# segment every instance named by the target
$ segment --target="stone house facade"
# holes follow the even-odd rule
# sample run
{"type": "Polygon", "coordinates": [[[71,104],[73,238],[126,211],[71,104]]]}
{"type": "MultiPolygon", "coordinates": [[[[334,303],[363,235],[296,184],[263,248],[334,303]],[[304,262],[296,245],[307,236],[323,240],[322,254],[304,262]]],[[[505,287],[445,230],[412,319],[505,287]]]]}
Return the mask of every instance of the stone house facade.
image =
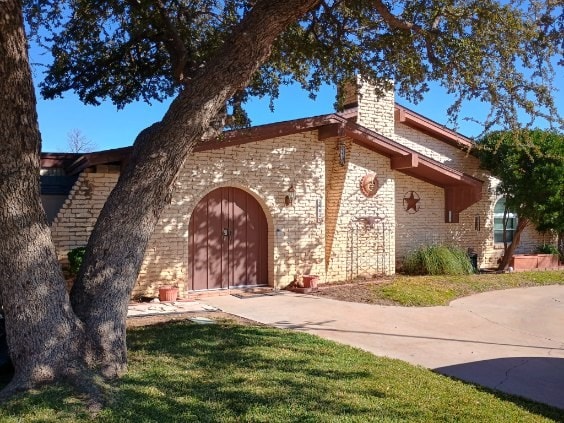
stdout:
{"type": "MultiPolygon", "coordinates": [[[[134,295],[152,295],[163,284],[176,284],[186,296],[191,292],[244,286],[267,285],[281,288],[291,283],[298,274],[316,274],[324,282],[394,274],[406,254],[423,244],[442,243],[473,249],[477,253],[480,267],[494,267],[502,252],[502,246],[494,242],[493,225],[497,181],[479,168],[479,161],[470,154],[472,141],[395,103],[393,93],[379,99],[368,84],[360,86],[358,95],[349,101],[344,112],[226,132],[220,140],[199,145],[187,161],[179,176],[171,203],[165,209],[148,246],[134,295]]],[[[43,154],[42,187],[52,187],[57,177],[61,189],[44,191],[44,203],[51,220],[52,236],[62,263],[71,249],[85,245],[105,200],[118,179],[121,165],[128,158],[129,148],[86,154],[43,154]]],[[[522,239],[518,252],[531,252],[550,237],[528,229],[522,239]]]]}

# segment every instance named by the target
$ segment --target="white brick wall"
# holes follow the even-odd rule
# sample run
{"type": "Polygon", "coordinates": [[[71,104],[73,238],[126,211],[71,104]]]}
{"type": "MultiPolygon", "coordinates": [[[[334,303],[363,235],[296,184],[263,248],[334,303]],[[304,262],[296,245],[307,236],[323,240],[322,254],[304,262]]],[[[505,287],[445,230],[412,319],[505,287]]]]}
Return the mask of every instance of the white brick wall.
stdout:
{"type": "Polygon", "coordinates": [[[375,274],[393,274],[395,270],[395,243],[393,227],[394,213],[394,188],[395,184],[388,158],[371,152],[347,140],[347,162],[345,168],[339,165],[336,153],[338,140],[326,141],[327,173],[327,195],[328,201],[326,212],[327,250],[327,280],[332,281],[350,279],[357,277],[369,277],[375,274]],[[361,178],[369,173],[376,173],[380,187],[375,197],[366,197],[360,190],[361,178]],[[378,218],[377,223],[372,227],[366,226],[362,218],[374,218],[378,218]]]}
{"type": "Polygon", "coordinates": [[[381,97],[377,96],[373,87],[366,83],[359,77],[357,82],[361,85],[359,89],[358,100],[358,110],[357,123],[390,138],[394,137],[394,109],[395,99],[393,91],[388,92],[381,97]]]}
{"type": "MultiPolygon", "coordinates": [[[[503,252],[502,246],[493,243],[493,209],[496,199],[489,187],[494,186],[499,182],[479,168],[479,160],[462,150],[401,123],[394,121],[394,98],[392,93],[380,99],[376,98],[370,88],[365,84],[360,88],[358,119],[359,123],[370,128],[423,155],[484,181],[482,200],[462,212],[458,224],[444,223],[444,193],[442,189],[395,171],[396,189],[395,193],[396,215],[396,254],[399,262],[409,251],[421,245],[431,243],[439,243],[453,244],[465,249],[472,248],[478,253],[481,267],[494,267],[503,252]],[[407,214],[403,207],[403,196],[410,190],[417,191],[421,198],[421,210],[414,214],[407,214]],[[475,223],[476,216],[480,218],[480,230],[476,230],[475,223]]],[[[554,238],[547,234],[540,234],[530,227],[525,230],[517,253],[533,252],[538,245],[544,242],[554,242],[554,238]]]]}
{"type": "Polygon", "coordinates": [[[109,194],[115,185],[119,176],[119,172],[117,168],[109,166],[102,166],[99,170],[103,173],[83,172],[78,178],[51,226],[52,237],[56,247],[59,260],[64,263],[68,263],[67,254],[72,249],[86,245],[97,218],[109,194]]]}
{"type": "Polygon", "coordinates": [[[290,283],[297,273],[325,275],[325,240],[324,225],[316,220],[316,199],[324,200],[325,170],[325,150],[323,144],[318,141],[316,132],[299,134],[194,154],[187,161],[177,180],[172,202],[165,210],[150,242],[143,267],[140,275],[136,292],[152,292],[164,281],[174,283],[185,289],[187,285],[188,241],[188,228],[193,208],[206,194],[219,187],[230,186],[240,188],[252,194],[262,206],[267,218],[269,247],[269,284],[282,287],[290,283]],[[297,192],[293,206],[287,208],[283,201],[291,184],[297,192]]]}
{"type": "MultiPolygon", "coordinates": [[[[298,273],[319,275],[324,282],[395,273],[396,260],[400,261],[411,250],[423,244],[439,243],[454,244],[464,248],[474,248],[479,254],[481,266],[493,267],[503,251],[493,243],[493,216],[495,180],[480,170],[478,160],[457,148],[394,121],[394,97],[392,93],[378,100],[368,86],[362,86],[359,101],[359,123],[433,159],[485,181],[482,200],[460,213],[460,224],[444,223],[444,190],[390,169],[390,160],[355,144],[351,139],[330,139],[320,142],[315,131],[197,153],[188,158],[179,176],[171,203],[165,209],[149,243],[134,295],[155,294],[159,286],[165,283],[177,284],[184,291],[188,285],[188,242],[190,217],[193,209],[204,196],[216,188],[230,186],[245,190],[255,197],[265,212],[268,226],[268,281],[271,286],[283,287],[290,283],[298,273]],[[380,187],[375,197],[366,197],[360,191],[361,178],[371,172],[376,173],[380,187]],[[406,213],[403,206],[404,194],[413,190],[420,195],[420,210],[414,214],[406,213]],[[338,141],[346,143],[347,157],[345,167],[339,164],[337,150],[338,141]],[[284,199],[291,184],[296,189],[296,199],[292,207],[284,206],[284,199]],[[475,228],[475,220],[479,215],[481,223],[480,231],[475,228]],[[323,204],[320,217],[316,208],[317,200],[323,204]],[[366,218],[374,219],[374,225],[366,225],[366,218]]],[[[51,228],[60,259],[66,261],[66,254],[72,248],[85,245],[105,200],[117,181],[118,169],[108,166],[98,166],[95,172],[86,172],[80,175],[51,228]]],[[[528,228],[524,235],[518,252],[532,252],[536,246],[551,239],[528,228]]]]}

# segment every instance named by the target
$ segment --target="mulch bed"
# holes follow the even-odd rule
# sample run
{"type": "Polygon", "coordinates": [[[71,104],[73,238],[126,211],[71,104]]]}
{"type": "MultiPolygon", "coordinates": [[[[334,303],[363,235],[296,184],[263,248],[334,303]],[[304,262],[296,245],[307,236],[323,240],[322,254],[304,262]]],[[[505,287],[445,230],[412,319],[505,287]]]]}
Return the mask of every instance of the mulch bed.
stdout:
{"type": "Polygon", "coordinates": [[[384,277],[376,279],[364,280],[351,283],[339,283],[319,285],[318,291],[310,293],[312,295],[329,298],[341,301],[355,302],[362,303],[384,305],[399,305],[396,302],[378,298],[373,294],[373,287],[379,285],[385,284],[391,281],[391,277],[387,278],[384,277]]]}

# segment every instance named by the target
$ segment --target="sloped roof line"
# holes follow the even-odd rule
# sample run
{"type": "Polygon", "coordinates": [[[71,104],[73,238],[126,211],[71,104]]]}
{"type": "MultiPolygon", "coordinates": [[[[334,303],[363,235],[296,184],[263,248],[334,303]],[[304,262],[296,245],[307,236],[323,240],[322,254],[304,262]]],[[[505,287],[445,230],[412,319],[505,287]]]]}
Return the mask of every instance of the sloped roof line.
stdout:
{"type": "MultiPolygon", "coordinates": [[[[454,130],[412,110],[396,102],[394,105],[394,115],[396,122],[401,123],[423,132],[437,139],[446,143],[465,150],[469,150],[475,147],[475,141],[454,130]]],[[[345,109],[337,114],[355,122],[358,115],[358,106],[353,106],[345,109]]]]}
{"type": "MultiPolygon", "coordinates": [[[[258,141],[331,127],[352,139],[357,143],[388,157],[413,155],[421,159],[423,163],[430,163],[433,167],[442,169],[450,175],[464,175],[481,183],[480,180],[432,159],[372,130],[358,124],[336,113],[322,115],[268,124],[247,128],[227,131],[215,140],[199,144],[195,147],[194,152],[207,151],[245,144],[258,141]]],[[[71,174],[75,174],[88,167],[99,164],[122,163],[131,155],[132,146],[77,155],[75,160],[68,167],[71,174]]],[[[42,153],[42,159],[51,161],[60,153],[42,153]]],[[[69,157],[65,152],[59,155],[69,157]]]]}
{"type": "Polygon", "coordinates": [[[396,122],[403,123],[413,128],[421,131],[453,146],[467,150],[469,150],[475,147],[475,142],[471,139],[459,133],[408,108],[397,103],[395,103],[395,116],[396,122]]]}

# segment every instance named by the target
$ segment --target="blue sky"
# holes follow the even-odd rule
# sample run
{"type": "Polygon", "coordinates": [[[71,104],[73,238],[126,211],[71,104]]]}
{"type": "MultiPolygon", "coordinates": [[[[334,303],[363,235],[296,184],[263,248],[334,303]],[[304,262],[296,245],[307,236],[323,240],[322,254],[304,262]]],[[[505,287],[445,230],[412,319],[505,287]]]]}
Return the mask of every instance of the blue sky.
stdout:
{"type": "MultiPolygon", "coordinates": [[[[161,119],[170,102],[149,104],[141,102],[130,104],[120,111],[108,101],[99,106],[84,106],[73,93],[69,92],[62,99],[44,100],[38,95],[38,103],[37,107],[43,142],[43,151],[56,152],[68,150],[67,134],[74,129],[80,130],[85,137],[92,141],[97,150],[122,147],[131,145],[139,131],[161,119]]],[[[267,99],[255,100],[249,104],[248,109],[253,125],[275,122],[328,113],[334,111],[335,91],[333,87],[324,87],[319,93],[316,100],[311,100],[306,93],[296,86],[290,86],[281,90],[281,95],[275,103],[275,112],[270,112],[267,99]]],[[[441,124],[450,126],[446,111],[452,100],[439,85],[432,85],[423,102],[413,105],[400,98],[396,98],[397,102],[441,124]]],[[[470,116],[477,118],[484,118],[489,109],[488,105],[479,102],[465,103],[460,117],[470,116]]],[[[478,136],[482,130],[479,125],[460,119],[457,130],[468,137],[478,136]]],[[[559,68],[560,76],[558,83],[560,90],[556,95],[559,109],[564,115],[564,72],[559,68]]],[[[41,69],[34,68],[34,76],[37,84],[41,77],[41,69]]]]}

